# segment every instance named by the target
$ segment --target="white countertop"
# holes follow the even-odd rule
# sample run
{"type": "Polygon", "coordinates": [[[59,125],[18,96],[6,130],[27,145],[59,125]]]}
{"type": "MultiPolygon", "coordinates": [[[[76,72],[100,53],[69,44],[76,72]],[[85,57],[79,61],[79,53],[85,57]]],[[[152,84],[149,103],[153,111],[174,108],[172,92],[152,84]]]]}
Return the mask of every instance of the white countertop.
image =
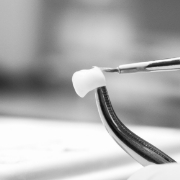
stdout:
{"type": "MultiPolygon", "coordinates": [[[[66,121],[33,119],[21,118],[12,118],[0,117],[0,180],[61,180],[59,179],[68,180],[91,180],[95,179],[101,180],[126,179],[133,173],[142,167],[124,152],[108,134],[102,124],[77,122],[72,122],[66,121]]],[[[179,142],[180,136],[180,130],[177,129],[165,128],[130,126],[129,128],[146,140],[148,141],[162,150],[178,162],[180,162],[180,146],[179,142]]]]}

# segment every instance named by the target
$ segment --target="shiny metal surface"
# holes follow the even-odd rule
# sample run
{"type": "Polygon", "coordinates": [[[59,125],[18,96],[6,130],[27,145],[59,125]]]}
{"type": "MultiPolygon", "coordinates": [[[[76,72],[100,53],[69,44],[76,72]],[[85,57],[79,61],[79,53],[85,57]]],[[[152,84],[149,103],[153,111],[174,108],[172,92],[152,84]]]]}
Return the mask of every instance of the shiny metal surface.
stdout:
{"type": "Polygon", "coordinates": [[[108,72],[119,72],[120,74],[123,73],[128,73],[145,72],[152,72],[167,71],[171,71],[180,70],[180,57],[176,58],[174,58],[162,60],[150,61],[146,62],[142,62],[129,64],[121,65],[116,68],[101,68],[103,71],[108,72]]]}
{"type": "Polygon", "coordinates": [[[175,160],[174,160],[163,152],[151,144],[141,138],[128,129],[121,121],[117,116],[114,110],[113,109],[106,87],[105,86],[97,89],[95,95],[98,111],[101,119],[105,127],[109,133],[122,149],[125,151],[133,158],[142,165],[145,166],[152,164],[161,164],[175,162],[175,160]]]}

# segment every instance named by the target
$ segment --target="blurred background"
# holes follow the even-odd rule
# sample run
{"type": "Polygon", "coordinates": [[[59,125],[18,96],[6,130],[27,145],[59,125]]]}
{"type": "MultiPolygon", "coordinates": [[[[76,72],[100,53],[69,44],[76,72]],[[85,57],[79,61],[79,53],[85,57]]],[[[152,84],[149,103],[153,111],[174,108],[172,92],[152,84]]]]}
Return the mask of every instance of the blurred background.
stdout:
{"type": "MultiPolygon", "coordinates": [[[[73,88],[71,79],[74,72],[83,69],[88,69],[95,65],[115,67],[121,64],[143,61],[153,60],[176,57],[180,56],[180,13],[179,9],[180,5],[180,1],[176,0],[169,1],[165,0],[150,1],[140,0],[53,0],[31,0],[27,1],[21,0],[0,0],[0,116],[36,117],[36,118],[61,120],[100,123],[100,120],[95,103],[94,93],[90,93],[83,99],[79,98],[75,93],[73,88]]],[[[180,71],[170,72],[139,74],[128,74],[124,75],[112,74],[106,74],[108,91],[116,112],[123,122],[129,124],[155,126],[180,127],[180,115],[179,111],[180,105],[180,71]]]]}

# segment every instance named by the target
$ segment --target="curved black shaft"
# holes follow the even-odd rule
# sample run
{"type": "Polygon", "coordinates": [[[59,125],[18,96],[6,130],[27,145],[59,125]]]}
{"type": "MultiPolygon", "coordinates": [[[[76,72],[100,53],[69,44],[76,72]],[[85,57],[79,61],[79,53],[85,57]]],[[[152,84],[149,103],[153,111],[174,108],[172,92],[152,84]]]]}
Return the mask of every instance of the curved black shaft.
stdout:
{"type": "Polygon", "coordinates": [[[96,100],[100,116],[103,122],[103,123],[110,134],[121,147],[131,156],[137,161],[141,164],[145,166],[151,164],[158,164],[171,163],[176,161],[174,160],[163,152],[151,144],[141,138],[128,129],[121,121],[117,116],[112,106],[106,87],[104,86],[105,87],[101,87],[96,90],[96,100]]]}

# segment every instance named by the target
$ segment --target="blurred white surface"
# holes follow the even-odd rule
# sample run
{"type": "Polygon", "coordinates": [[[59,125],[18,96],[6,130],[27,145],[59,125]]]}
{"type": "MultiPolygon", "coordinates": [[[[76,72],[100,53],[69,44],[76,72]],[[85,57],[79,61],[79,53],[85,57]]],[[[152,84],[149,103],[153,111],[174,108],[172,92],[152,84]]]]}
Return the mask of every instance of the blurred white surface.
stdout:
{"type": "MultiPolygon", "coordinates": [[[[107,133],[103,125],[94,123],[75,123],[63,121],[30,119],[16,118],[5,118],[1,117],[0,122],[0,179],[7,180],[57,180],[61,179],[76,180],[87,179],[104,179],[126,179],[133,173],[142,167],[124,152],[107,133]]],[[[179,130],[168,128],[161,128],[132,126],[129,128],[145,139],[165,152],[177,161],[180,161],[180,146],[179,142],[180,134],[179,130]]]]}

